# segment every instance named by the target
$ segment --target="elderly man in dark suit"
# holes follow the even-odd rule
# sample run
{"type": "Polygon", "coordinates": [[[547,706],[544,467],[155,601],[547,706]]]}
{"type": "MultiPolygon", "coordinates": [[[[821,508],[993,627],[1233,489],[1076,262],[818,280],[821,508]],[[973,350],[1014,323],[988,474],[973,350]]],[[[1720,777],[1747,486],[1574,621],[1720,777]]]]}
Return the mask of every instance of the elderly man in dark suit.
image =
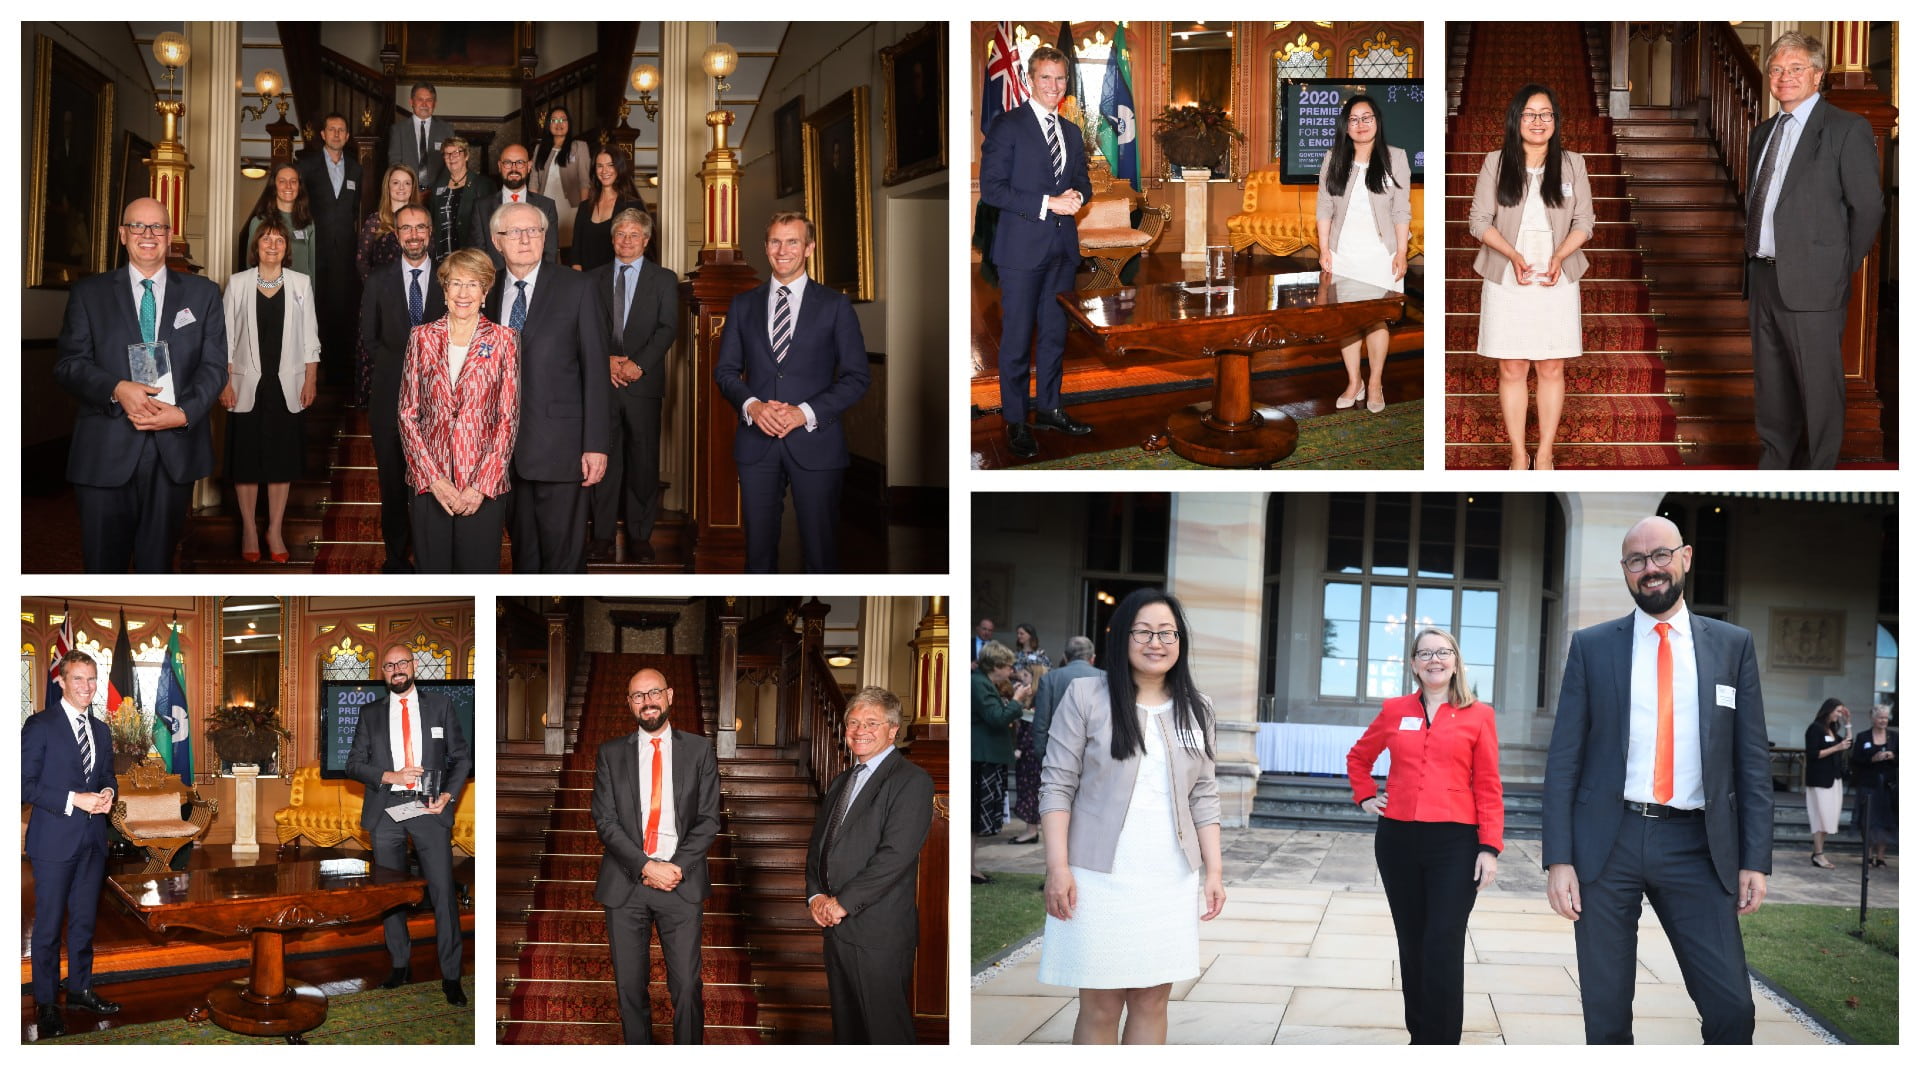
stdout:
{"type": "Polygon", "coordinates": [[[323,354],[323,370],[330,384],[350,383],[357,357],[353,327],[359,296],[359,281],[356,263],[358,232],[362,222],[362,164],[348,149],[349,129],[345,116],[332,112],[323,117],[321,128],[322,150],[303,156],[297,165],[315,222],[315,291],[323,354]]]}
{"type": "Polygon", "coordinates": [[[559,264],[558,230],[559,226],[557,208],[553,200],[533,190],[528,183],[531,171],[530,157],[525,146],[512,143],[501,151],[497,163],[501,181],[499,189],[477,204],[473,216],[474,232],[469,246],[486,250],[498,270],[504,268],[505,260],[497,242],[492,220],[497,208],[512,204],[530,204],[544,215],[546,230],[540,249],[543,262],[559,264]]]}
{"type": "Polygon", "coordinates": [[[616,523],[623,508],[627,525],[629,560],[648,561],[655,556],[649,541],[659,510],[659,442],[661,406],[666,390],[666,357],[676,338],[680,313],[678,282],[673,272],[643,258],[652,234],[652,219],[644,210],[629,208],[616,213],[610,226],[615,260],[587,273],[591,285],[605,296],[608,308],[608,360],[612,407],[608,475],[592,490],[589,562],[612,559],[616,523]]]}
{"type": "Polygon", "coordinates": [[[609,445],[610,385],[602,360],[606,339],[606,305],[583,274],[543,261],[541,248],[552,232],[538,208],[516,203],[493,211],[494,246],[506,262],[489,297],[485,314],[521,333],[520,426],[514,452],[511,533],[516,573],[572,573],[584,571],[588,493],[605,475],[609,445]]]}
{"type": "Polygon", "coordinates": [[[363,294],[360,318],[363,341],[374,368],[368,417],[379,476],[382,531],[386,554],[383,573],[413,573],[408,557],[411,544],[411,525],[408,512],[413,492],[406,483],[407,469],[397,421],[400,386],[408,341],[413,327],[437,320],[446,313],[444,297],[429,251],[433,221],[425,208],[411,204],[396,213],[395,228],[402,257],[369,275],[363,294]]]}
{"type": "Polygon", "coordinates": [[[68,1005],[100,1014],[118,1013],[119,1005],[101,998],[92,990],[93,930],[105,873],[108,819],[116,794],[111,731],[105,722],[93,717],[90,710],[97,686],[97,666],[90,655],[74,650],[59,663],[63,693],[60,703],[29,717],[23,728],[21,774],[24,802],[33,808],[26,832],[25,851],[32,868],[34,891],[31,939],[31,971],[39,1040],[64,1035],[64,1022],[58,1005],[61,931],[65,922],[68,975],[64,983],[68,1005]]]}
{"type": "Polygon", "coordinates": [[[447,173],[441,154],[441,144],[455,135],[450,123],[434,114],[437,106],[437,91],[433,85],[423,82],[412,86],[409,98],[411,113],[406,119],[393,122],[390,128],[388,151],[388,163],[405,163],[418,175],[420,189],[430,190],[445,181],[447,173]]]}
{"type": "Polygon", "coordinates": [[[1772,809],[1769,747],[1753,639],[1747,630],[1689,613],[1681,595],[1694,551],[1665,517],[1638,521],[1624,539],[1622,569],[1636,609],[1625,617],[1582,630],[1572,636],[1545,772],[1542,854],[1552,909],[1574,922],[1586,1040],[1592,1044],[1631,1043],[1638,924],[1643,896],[1651,902],[1674,951],[1709,1044],[1751,1043],[1755,1021],[1737,915],[1755,912],[1765,898],[1771,865],[1772,809]]]}
{"type": "Polygon", "coordinates": [[[806,880],[809,913],[822,930],[834,1040],[837,1044],[905,1044],[914,1042],[913,1014],[909,998],[918,928],[915,902],[919,854],[931,824],[934,790],[932,777],[893,747],[902,724],[900,700],[885,688],[867,686],[854,695],[845,711],[845,740],[855,763],[833,780],[823,798],[808,849],[806,880]]]}
{"type": "Polygon", "coordinates": [[[1002,324],[998,358],[1002,418],[1006,423],[1010,452],[1025,459],[1037,455],[1038,448],[1027,425],[1029,381],[1036,382],[1034,426],[1078,436],[1091,433],[1093,428],[1068,416],[1060,399],[1067,318],[1055,295],[1070,289],[1081,258],[1075,216],[1092,193],[1080,128],[1056,114],[1067,90],[1069,57],[1055,48],[1043,45],[1034,51],[1027,65],[1032,94],[1027,106],[1000,115],[984,133],[979,176],[982,201],[999,209],[991,257],[1000,277],[1002,324]]]}
{"type": "Polygon", "coordinates": [[[1765,66],[1769,89],[1783,110],[1751,133],[1749,149],[1745,291],[1750,303],[1756,421],[1762,448],[1760,469],[1834,469],[1843,437],[1846,388],[1840,350],[1852,275],[1872,248],[1883,213],[1879,163],[1868,120],[1824,102],[1819,91],[1827,60],[1818,39],[1791,31],[1772,43],[1765,66]]]}
{"type": "Polygon", "coordinates": [[[1037,762],[1044,763],[1049,730],[1055,709],[1071,683],[1081,678],[1099,676],[1103,673],[1095,664],[1096,653],[1093,641],[1086,636],[1076,635],[1068,640],[1064,653],[1067,662],[1063,667],[1047,672],[1037,683],[1033,705],[1034,715],[1032,723],[1032,756],[1037,762]]]}
{"type": "Polygon", "coordinates": [[[815,247],[815,225],[803,215],[785,211],[772,216],[765,243],[772,273],[769,281],[732,299],[714,372],[715,382],[743,419],[735,430],[733,454],[739,471],[748,573],[771,573],[778,569],[781,519],[787,490],[791,487],[807,573],[837,572],[836,530],[843,476],[849,460],[842,418],[867,390],[869,380],[863,336],[849,301],[843,294],[809,279],[804,268],[815,247]]]}
{"type": "MultiPolygon", "coordinates": [[[[444,997],[450,1005],[464,1006],[469,1002],[461,986],[463,943],[451,849],[457,802],[473,769],[472,752],[451,701],[445,693],[420,691],[413,682],[416,667],[410,646],[399,642],[383,649],[380,668],[390,695],[363,707],[347,760],[346,775],[368,788],[361,812],[362,826],[370,833],[375,864],[399,871],[408,871],[408,841],[425,878],[435,917],[436,944],[444,997]],[[386,811],[418,802],[426,812],[400,821],[386,811]],[[440,773],[438,788],[429,788],[428,770],[440,773]]],[[[396,988],[411,982],[411,939],[407,930],[406,908],[397,908],[384,917],[384,932],[392,969],[382,988],[396,988]]]]}
{"type": "Polygon", "coordinates": [[[662,673],[650,668],[635,672],[627,685],[627,703],[639,726],[635,733],[604,742],[598,748],[591,811],[603,852],[593,897],[605,909],[622,1029],[627,1044],[652,1044],[649,946],[649,928],[657,928],[673,1012],[674,1043],[701,1044],[704,1031],[704,1009],[700,968],[703,908],[711,892],[707,855],[719,832],[718,764],[709,739],[670,727],[673,692],[662,673]]]}
{"type": "Polygon", "coordinates": [[[206,278],[167,269],[170,225],[167,209],[155,199],[139,198],[127,205],[118,231],[130,264],[76,281],[70,291],[54,371],[57,382],[75,399],[78,410],[66,469],[79,508],[83,561],[87,572],[109,573],[170,571],[187,512],[193,482],[214,472],[207,415],[227,381],[227,341],[222,291],[206,278]],[[133,380],[132,359],[135,348],[157,353],[164,348],[171,372],[160,384],[145,385],[133,380]]]}

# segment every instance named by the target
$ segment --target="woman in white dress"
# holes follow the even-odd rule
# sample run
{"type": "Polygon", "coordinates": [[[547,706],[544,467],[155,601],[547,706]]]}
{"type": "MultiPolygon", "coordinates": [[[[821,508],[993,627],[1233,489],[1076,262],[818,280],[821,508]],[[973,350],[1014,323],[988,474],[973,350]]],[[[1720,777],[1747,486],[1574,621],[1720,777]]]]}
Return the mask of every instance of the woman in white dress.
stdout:
{"type": "Polygon", "coordinates": [[[1562,148],[1557,98],[1550,88],[1532,83],[1519,89],[1509,104],[1504,147],[1488,154],[1479,173],[1468,221],[1470,235],[1482,243],[1473,268],[1483,278],[1477,354],[1502,360],[1498,389],[1502,416],[1511,444],[1510,469],[1553,469],[1552,451],[1564,402],[1563,360],[1583,354],[1578,283],[1588,264],[1580,249],[1591,237],[1595,220],[1584,158],[1562,148]],[[1525,449],[1528,365],[1532,364],[1536,376],[1539,440],[1531,461],[1525,449]]]}
{"type": "Polygon", "coordinates": [[[1170,985],[1199,976],[1199,921],[1213,919],[1224,908],[1213,714],[1192,681],[1183,647],[1190,632],[1176,599],[1150,587],[1130,593],[1115,609],[1107,639],[1107,675],[1080,679],[1069,685],[1054,714],[1042,770],[1040,809],[1046,849],[1046,923],[1038,980],[1080,989],[1074,1043],[1165,1043],[1170,985]]]}
{"type": "MultiPolygon", "coordinates": [[[[1392,292],[1403,292],[1411,228],[1410,169],[1405,151],[1388,143],[1377,106],[1367,95],[1356,95],[1345,101],[1338,121],[1335,144],[1323,159],[1316,203],[1316,224],[1321,270],[1333,276],[1336,287],[1347,281],[1392,292]]],[[[1379,413],[1386,407],[1382,381],[1388,346],[1388,331],[1385,321],[1367,326],[1364,335],[1341,348],[1349,381],[1334,405],[1343,410],[1364,399],[1368,411],[1379,413]],[[1360,361],[1363,342],[1369,363],[1369,381],[1362,385],[1360,361]]]]}

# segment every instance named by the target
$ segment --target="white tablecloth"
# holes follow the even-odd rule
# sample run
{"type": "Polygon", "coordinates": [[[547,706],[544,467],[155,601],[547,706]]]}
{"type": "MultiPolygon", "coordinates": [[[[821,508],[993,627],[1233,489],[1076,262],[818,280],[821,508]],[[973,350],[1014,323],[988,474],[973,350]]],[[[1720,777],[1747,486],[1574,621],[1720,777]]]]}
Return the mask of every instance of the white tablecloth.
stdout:
{"type": "MultiPolygon", "coordinates": [[[[1257,739],[1257,750],[1261,771],[1266,772],[1297,774],[1332,774],[1344,777],[1347,771],[1347,753],[1365,732],[1364,727],[1331,725],[1284,723],[1261,723],[1257,739]]],[[[1383,749],[1373,767],[1373,775],[1383,776],[1388,772],[1389,754],[1383,749]]]]}

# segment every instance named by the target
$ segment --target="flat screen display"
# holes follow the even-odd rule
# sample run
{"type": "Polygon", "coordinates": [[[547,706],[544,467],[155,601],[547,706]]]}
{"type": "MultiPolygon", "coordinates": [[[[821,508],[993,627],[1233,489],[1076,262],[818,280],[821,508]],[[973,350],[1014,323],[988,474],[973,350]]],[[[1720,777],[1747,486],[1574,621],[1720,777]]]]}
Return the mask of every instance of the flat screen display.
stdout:
{"type": "Polygon", "coordinates": [[[1282,82],[1282,105],[1277,111],[1274,143],[1279,146],[1281,176],[1284,183],[1317,183],[1323,158],[1334,144],[1340,112],[1348,97],[1364,93],[1377,102],[1389,144],[1407,152],[1413,183],[1424,183],[1424,82],[1420,79],[1385,79],[1361,81],[1344,81],[1329,79],[1289,79],[1282,82]]]}

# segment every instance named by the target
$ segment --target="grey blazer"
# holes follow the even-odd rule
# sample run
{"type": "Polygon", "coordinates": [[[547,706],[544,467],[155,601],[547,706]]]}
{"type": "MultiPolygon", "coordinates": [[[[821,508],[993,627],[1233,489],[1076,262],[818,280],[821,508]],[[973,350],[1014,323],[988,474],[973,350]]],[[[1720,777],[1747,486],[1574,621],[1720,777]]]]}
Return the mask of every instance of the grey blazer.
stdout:
{"type": "MultiPolygon", "coordinates": [[[[1870,124],[1861,116],[1834,107],[1823,97],[1814,103],[1788,166],[1773,216],[1780,295],[1785,306],[1796,311],[1834,310],[1846,305],[1851,276],[1874,245],[1884,210],[1879,161],[1870,124]]],[[[1752,188],[1769,139],[1782,119],[1779,114],[1754,129],[1749,142],[1748,185],[1752,188]]],[[[1762,224],[1757,212],[1747,220],[1751,228],[1762,224]]]]}
{"type": "MultiPolygon", "coordinates": [[[[1112,872],[1118,836],[1126,817],[1141,760],[1137,755],[1117,762],[1111,756],[1112,724],[1106,675],[1073,681],[1055,712],[1041,774],[1039,808],[1042,816],[1053,811],[1069,811],[1068,854],[1071,865],[1102,872],[1112,872]]],[[[1177,836],[1192,870],[1203,870],[1197,828],[1221,821],[1214,759],[1198,748],[1189,748],[1176,738],[1166,716],[1159,716],[1173,773],[1172,794],[1187,801],[1175,804],[1177,836]]],[[[1205,728],[1207,746],[1211,748],[1215,735],[1211,720],[1205,728]]]]}
{"type": "MultiPolygon", "coordinates": [[[[1563,200],[1559,207],[1548,205],[1546,209],[1556,249],[1572,229],[1577,229],[1591,237],[1594,230],[1594,215],[1589,181],[1583,157],[1576,152],[1563,152],[1563,200]]],[[[1517,240],[1524,203],[1504,207],[1497,203],[1500,151],[1495,149],[1486,156],[1476,182],[1474,196],[1468,219],[1470,235],[1478,241],[1489,227],[1497,229],[1510,246],[1517,240]]],[[[1474,271],[1488,281],[1499,283],[1512,265],[1507,259],[1482,243],[1474,264],[1474,271]]],[[[1564,281],[1578,281],[1584,274],[1588,262],[1582,251],[1577,249],[1563,261],[1564,281]]]]}
{"type": "MultiPolygon", "coordinates": [[[[1410,167],[1405,151],[1401,148],[1389,146],[1389,187],[1385,194],[1369,194],[1377,233],[1390,255],[1401,250],[1395,229],[1398,224],[1411,224],[1410,187],[1410,167]]],[[[1316,220],[1331,222],[1326,252],[1338,247],[1341,230],[1348,210],[1346,189],[1329,189],[1327,182],[1332,152],[1323,157],[1316,203],[1316,220]]]]}

